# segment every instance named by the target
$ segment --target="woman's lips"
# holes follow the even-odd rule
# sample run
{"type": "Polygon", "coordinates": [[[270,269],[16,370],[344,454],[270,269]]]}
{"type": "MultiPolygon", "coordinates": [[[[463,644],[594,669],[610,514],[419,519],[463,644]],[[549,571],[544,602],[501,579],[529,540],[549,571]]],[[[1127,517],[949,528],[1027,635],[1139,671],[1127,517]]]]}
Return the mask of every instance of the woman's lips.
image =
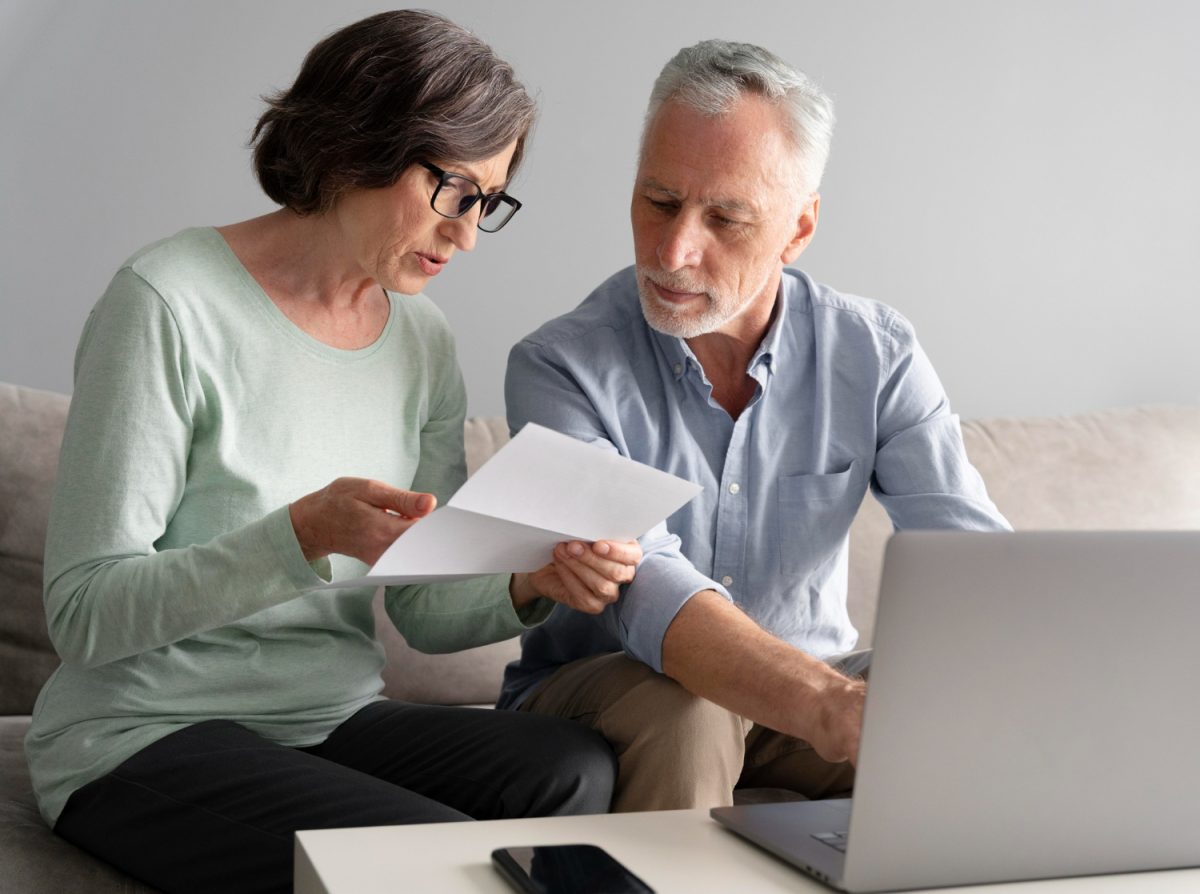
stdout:
{"type": "Polygon", "coordinates": [[[416,256],[423,272],[428,276],[436,276],[443,268],[449,259],[433,255],[421,253],[417,253],[416,256]]]}

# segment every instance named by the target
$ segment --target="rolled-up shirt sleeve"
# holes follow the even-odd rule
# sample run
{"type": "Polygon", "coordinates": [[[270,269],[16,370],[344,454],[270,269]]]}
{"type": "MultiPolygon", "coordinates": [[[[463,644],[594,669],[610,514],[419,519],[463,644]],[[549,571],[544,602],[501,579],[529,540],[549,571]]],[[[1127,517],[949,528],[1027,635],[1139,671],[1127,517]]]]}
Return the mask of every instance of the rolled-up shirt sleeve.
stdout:
{"type": "MultiPolygon", "coordinates": [[[[680,541],[663,522],[638,539],[644,554],[633,581],[624,587],[621,599],[607,608],[601,623],[618,637],[623,651],[661,673],[662,669],[662,643],[667,629],[683,605],[698,592],[711,589],[730,599],[729,591],[697,570],[680,550],[680,541]]],[[[556,363],[549,352],[528,338],[515,346],[510,353],[505,388],[509,430],[514,435],[530,421],[602,448],[622,453],[585,391],[564,365],[556,363]]]]}
{"type": "Polygon", "coordinates": [[[705,590],[715,590],[727,599],[732,598],[726,589],[697,570],[680,552],[680,539],[670,533],[663,522],[638,540],[645,554],[636,575],[615,607],[622,647],[626,653],[662,673],[662,646],[667,629],[685,603],[694,595],[705,590]]]}

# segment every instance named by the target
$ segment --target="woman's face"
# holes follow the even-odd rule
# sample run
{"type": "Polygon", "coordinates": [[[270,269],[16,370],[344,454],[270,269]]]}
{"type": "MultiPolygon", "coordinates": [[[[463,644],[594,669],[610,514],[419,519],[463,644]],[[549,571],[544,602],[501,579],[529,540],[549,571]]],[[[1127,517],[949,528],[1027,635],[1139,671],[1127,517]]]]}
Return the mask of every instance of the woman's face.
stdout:
{"type": "MultiPolygon", "coordinates": [[[[394,185],[385,188],[354,190],[340,198],[331,212],[355,261],[365,274],[375,279],[386,289],[404,294],[415,294],[422,291],[430,279],[441,271],[457,250],[468,251],[474,247],[480,211],[479,202],[460,218],[447,219],[431,208],[431,197],[438,184],[438,177],[422,166],[414,164],[408,168],[394,185]]],[[[515,142],[493,157],[473,163],[432,158],[429,162],[447,171],[465,176],[478,183],[487,195],[504,189],[511,160],[516,146],[515,142]]]]}

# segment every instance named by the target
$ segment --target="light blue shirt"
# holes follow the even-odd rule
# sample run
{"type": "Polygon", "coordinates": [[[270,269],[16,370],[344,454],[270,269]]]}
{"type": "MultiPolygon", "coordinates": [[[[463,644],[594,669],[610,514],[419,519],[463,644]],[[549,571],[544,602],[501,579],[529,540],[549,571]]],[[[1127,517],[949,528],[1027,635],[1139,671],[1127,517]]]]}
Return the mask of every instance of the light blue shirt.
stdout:
{"type": "Polygon", "coordinates": [[[634,272],[631,267],[610,278],[573,311],[547,323],[512,349],[505,383],[509,425],[514,433],[531,420],[703,485],[703,492],[640,540],[646,556],[620,600],[597,617],[557,606],[546,624],[523,635],[523,655],[507,668],[500,706],[513,707],[540,681],[566,662],[601,652],[622,651],[661,672],[663,636],[679,609],[695,593],[710,588],[732,599],[766,630],[821,659],[853,649],[858,636],[847,614],[848,529],[869,486],[897,528],[1007,530],[1009,526],[988,497],[983,481],[966,457],[957,415],[952,414],[942,386],[906,319],[882,303],[837,293],[798,271],[785,269],[771,326],[746,370],[759,386],[736,421],[713,398],[711,385],[686,341],[650,329],[640,308],[634,272]]]}

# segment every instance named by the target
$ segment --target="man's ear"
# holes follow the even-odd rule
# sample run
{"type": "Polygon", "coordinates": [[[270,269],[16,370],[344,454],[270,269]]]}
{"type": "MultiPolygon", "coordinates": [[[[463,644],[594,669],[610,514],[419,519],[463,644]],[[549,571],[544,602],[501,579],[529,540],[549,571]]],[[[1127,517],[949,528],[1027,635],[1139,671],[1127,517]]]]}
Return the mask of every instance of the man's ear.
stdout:
{"type": "Polygon", "coordinates": [[[814,193],[803,205],[796,222],[796,228],[792,238],[785,247],[781,255],[781,260],[785,266],[794,262],[810,243],[816,231],[819,215],[820,195],[814,193]]]}

